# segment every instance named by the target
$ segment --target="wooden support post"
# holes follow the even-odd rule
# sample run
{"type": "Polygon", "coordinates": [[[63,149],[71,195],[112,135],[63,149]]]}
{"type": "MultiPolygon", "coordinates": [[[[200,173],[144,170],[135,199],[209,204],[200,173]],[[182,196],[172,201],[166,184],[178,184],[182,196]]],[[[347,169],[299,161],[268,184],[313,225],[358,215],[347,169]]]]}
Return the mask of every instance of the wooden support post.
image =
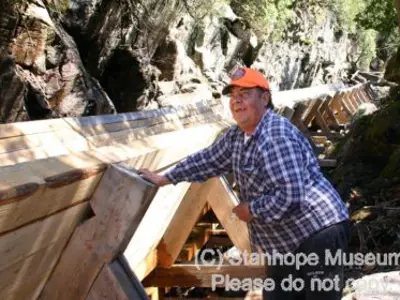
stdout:
{"type": "Polygon", "coordinates": [[[294,112],[294,109],[293,109],[289,107],[286,106],[282,108],[280,112],[281,115],[289,120],[291,120],[293,116],[294,112]]]}
{"type": "Polygon", "coordinates": [[[326,104],[327,106],[328,101],[325,100],[327,99],[323,99],[320,104],[315,113],[315,118],[317,123],[321,129],[324,134],[328,137],[331,137],[331,133],[330,129],[325,121],[324,117],[323,116],[323,111],[326,110],[326,104]],[[321,108],[325,107],[324,109],[321,108]]]}
{"type": "MultiPolygon", "coordinates": [[[[181,204],[191,185],[189,182],[181,182],[175,186],[169,185],[159,189],[140,225],[130,241],[127,248],[123,253],[130,267],[136,275],[141,280],[150,272],[154,269],[153,258],[148,261],[151,263],[145,263],[145,261],[154,250],[157,255],[158,262],[158,251],[157,249],[171,222],[178,211],[181,204]]],[[[196,208],[198,214],[201,212],[203,207],[196,208]]],[[[182,229],[190,231],[191,228],[185,229],[180,223],[182,229]]],[[[169,239],[166,244],[171,245],[169,239]]],[[[169,233],[168,236],[173,233],[169,233]]]]}
{"type": "Polygon", "coordinates": [[[199,226],[194,227],[192,232],[189,237],[188,241],[185,244],[182,250],[181,250],[177,259],[177,261],[182,262],[187,262],[191,260],[197,255],[199,250],[206,244],[211,236],[211,231],[207,230],[212,228],[210,223],[210,228],[199,226]]]}
{"type": "Polygon", "coordinates": [[[323,167],[328,168],[328,167],[332,168],[337,166],[337,162],[336,159],[319,159],[319,163],[320,167],[323,167]]]}
{"type": "Polygon", "coordinates": [[[86,299],[87,300],[100,300],[104,299],[121,300],[130,300],[122,288],[118,280],[111,269],[107,263],[103,267],[90,290],[86,299]]]}
{"type": "Polygon", "coordinates": [[[357,108],[362,104],[364,103],[363,99],[361,97],[361,91],[363,88],[363,86],[358,87],[355,91],[353,96],[356,100],[358,104],[357,108]]]}
{"type": "Polygon", "coordinates": [[[316,114],[323,102],[321,99],[314,99],[316,100],[312,100],[308,107],[308,108],[304,114],[303,119],[304,124],[308,127],[316,116],[316,114]]]}
{"type": "MultiPolygon", "coordinates": [[[[212,287],[213,279],[214,275],[220,278],[224,277],[228,275],[232,278],[242,279],[249,278],[254,279],[258,278],[264,281],[266,268],[262,265],[241,265],[237,266],[229,265],[214,266],[206,265],[208,266],[196,265],[175,265],[169,269],[163,268],[156,268],[143,282],[143,286],[174,287],[172,286],[187,287],[212,287]]],[[[224,282],[218,282],[215,287],[225,287],[224,282]]]]}
{"type": "Polygon", "coordinates": [[[357,109],[357,107],[354,103],[353,99],[352,98],[352,91],[348,92],[347,91],[343,99],[343,104],[344,102],[347,106],[352,116],[354,116],[355,113],[357,109]]]}
{"type": "Polygon", "coordinates": [[[104,175],[90,202],[94,212],[95,216],[81,225],[76,229],[43,291],[39,299],[44,300],[50,299],[67,300],[71,299],[80,300],[86,299],[90,288],[104,266],[115,258],[119,252],[125,248],[140,222],[156,192],[156,187],[145,184],[128,170],[122,171],[121,167],[110,166],[104,175]]]}
{"type": "Polygon", "coordinates": [[[158,252],[159,265],[165,268],[172,266],[186,241],[189,236],[191,231],[203,210],[206,204],[207,198],[211,184],[212,182],[208,181],[203,184],[196,183],[192,183],[187,191],[166,230],[160,243],[157,248],[158,252]],[[181,225],[185,223],[185,227],[181,225]]]}
{"type": "Polygon", "coordinates": [[[360,104],[361,106],[361,101],[359,101],[358,97],[356,95],[358,91],[358,88],[354,89],[350,94],[350,97],[354,107],[355,107],[355,111],[357,111],[359,106],[360,104]]]}
{"type": "Polygon", "coordinates": [[[350,122],[353,116],[352,109],[350,105],[349,107],[348,101],[345,95],[346,94],[342,94],[339,99],[341,106],[346,114],[348,118],[347,117],[347,122],[350,122]]]}
{"type": "Polygon", "coordinates": [[[251,252],[248,229],[246,223],[240,220],[232,213],[232,209],[239,204],[239,201],[229,186],[225,178],[222,177],[218,178],[214,178],[210,179],[211,183],[207,197],[207,201],[235,246],[241,251],[251,252]]]}
{"type": "Polygon", "coordinates": [[[329,102],[328,106],[330,107],[332,112],[335,116],[337,119],[339,123],[339,125],[344,125],[348,123],[351,119],[351,115],[347,115],[349,114],[343,109],[341,100],[343,97],[343,93],[337,93],[329,102]]]}
{"type": "Polygon", "coordinates": [[[37,299],[52,270],[56,264],[67,242],[75,228],[88,212],[88,203],[86,202],[74,206],[43,219],[37,221],[13,231],[2,235],[0,239],[1,258],[0,263],[0,299],[37,299]]]}
{"type": "Polygon", "coordinates": [[[333,127],[334,129],[338,129],[340,125],[333,112],[332,111],[330,106],[329,105],[331,101],[331,97],[327,97],[319,109],[320,113],[324,119],[325,121],[326,119],[327,124],[330,128],[333,127]]]}
{"type": "Polygon", "coordinates": [[[312,139],[311,134],[306,126],[303,121],[303,115],[306,110],[307,110],[307,106],[303,103],[298,103],[295,108],[295,111],[291,120],[294,125],[306,136],[313,148],[315,148],[316,147],[312,139]]]}

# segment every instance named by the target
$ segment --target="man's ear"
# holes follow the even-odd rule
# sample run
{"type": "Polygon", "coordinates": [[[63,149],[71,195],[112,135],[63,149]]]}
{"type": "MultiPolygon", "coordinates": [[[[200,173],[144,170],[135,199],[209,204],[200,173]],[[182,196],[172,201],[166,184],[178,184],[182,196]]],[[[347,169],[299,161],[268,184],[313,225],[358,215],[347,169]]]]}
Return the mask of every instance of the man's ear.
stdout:
{"type": "Polygon", "coordinates": [[[267,107],[269,102],[271,99],[270,93],[267,91],[265,91],[262,95],[262,100],[265,107],[267,107]]]}

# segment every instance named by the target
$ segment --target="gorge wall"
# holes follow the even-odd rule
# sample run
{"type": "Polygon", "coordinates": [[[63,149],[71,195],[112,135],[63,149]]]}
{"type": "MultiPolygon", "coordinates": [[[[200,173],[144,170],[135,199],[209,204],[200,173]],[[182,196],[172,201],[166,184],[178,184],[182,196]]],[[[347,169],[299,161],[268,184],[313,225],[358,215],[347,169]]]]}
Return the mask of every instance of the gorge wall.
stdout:
{"type": "Polygon", "coordinates": [[[284,90],[318,85],[326,83],[346,82],[355,70],[360,48],[352,36],[339,29],[335,13],[327,9],[323,11],[323,18],[306,5],[299,5],[293,9],[294,13],[282,39],[256,34],[250,29],[249,21],[236,15],[228,5],[223,3],[200,17],[188,8],[189,0],[145,0],[141,1],[121,0],[115,1],[93,0],[34,0],[22,1],[6,0],[0,16],[0,41],[1,45],[0,66],[0,123],[69,116],[80,116],[116,113],[153,108],[195,99],[219,98],[222,86],[229,80],[228,74],[238,66],[245,65],[259,69],[269,78],[274,90],[284,90]]]}

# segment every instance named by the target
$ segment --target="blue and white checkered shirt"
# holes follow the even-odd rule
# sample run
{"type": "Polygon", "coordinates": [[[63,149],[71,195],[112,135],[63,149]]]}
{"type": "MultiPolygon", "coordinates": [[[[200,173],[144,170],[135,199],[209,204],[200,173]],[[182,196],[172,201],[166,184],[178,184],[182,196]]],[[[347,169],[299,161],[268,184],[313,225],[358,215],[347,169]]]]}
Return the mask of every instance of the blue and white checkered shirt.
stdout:
{"type": "Polygon", "coordinates": [[[183,181],[203,181],[209,178],[233,171],[234,177],[240,188],[240,201],[249,201],[250,212],[254,217],[248,225],[252,250],[256,251],[259,247],[265,252],[270,253],[274,250],[280,253],[294,252],[303,241],[312,234],[325,227],[349,219],[347,208],[337,192],[321,172],[316,158],[308,141],[303,135],[289,120],[276,114],[268,109],[262,118],[255,131],[248,140],[244,142],[244,134],[237,126],[233,126],[216,142],[211,146],[188,157],[179,163],[170,171],[166,175],[173,184],[183,181]]]}

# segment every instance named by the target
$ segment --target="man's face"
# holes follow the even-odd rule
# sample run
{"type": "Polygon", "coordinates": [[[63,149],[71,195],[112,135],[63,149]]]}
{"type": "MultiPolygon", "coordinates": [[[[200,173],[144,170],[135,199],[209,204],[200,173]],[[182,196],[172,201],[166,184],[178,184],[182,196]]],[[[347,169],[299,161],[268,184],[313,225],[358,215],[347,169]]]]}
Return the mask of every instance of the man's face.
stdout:
{"type": "Polygon", "coordinates": [[[237,123],[240,128],[246,132],[251,133],[255,129],[262,117],[266,109],[265,106],[265,102],[262,98],[262,94],[255,88],[232,87],[230,95],[230,108],[232,115],[234,119],[237,123]]]}

